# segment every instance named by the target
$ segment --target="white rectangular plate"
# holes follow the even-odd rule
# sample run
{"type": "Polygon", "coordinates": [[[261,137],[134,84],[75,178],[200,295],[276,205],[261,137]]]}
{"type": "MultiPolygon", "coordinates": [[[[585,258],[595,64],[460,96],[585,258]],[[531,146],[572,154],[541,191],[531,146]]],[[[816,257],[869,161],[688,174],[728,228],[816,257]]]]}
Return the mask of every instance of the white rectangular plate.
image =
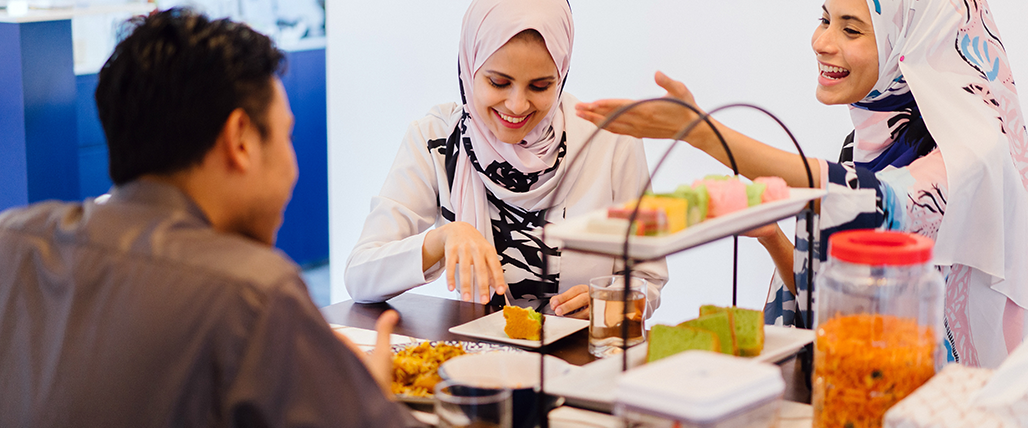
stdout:
{"type": "MultiPolygon", "coordinates": [[[[528,348],[540,348],[540,342],[536,340],[511,339],[503,332],[506,323],[502,312],[498,311],[467,323],[450,328],[449,332],[456,334],[493,341],[507,343],[528,348]]],[[[545,315],[544,336],[547,345],[556,341],[588,326],[589,321],[578,319],[545,315]]]]}
{"type": "MultiPolygon", "coordinates": [[[[822,196],[827,192],[820,189],[798,188],[790,188],[790,198],[759,205],[701,222],[677,233],[664,236],[632,236],[629,240],[629,257],[639,260],[650,260],[705,243],[736,234],[791,216],[799,212],[808,201],[822,196]]],[[[590,219],[606,217],[606,208],[588,214],[570,219],[562,223],[546,226],[547,240],[556,239],[562,242],[562,248],[594,252],[621,257],[625,239],[623,235],[591,232],[586,229],[590,219]]]]}
{"type": "MultiPolygon", "coordinates": [[[[566,375],[546,382],[545,386],[547,393],[563,396],[576,405],[603,411],[610,411],[613,404],[618,375],[622,372],[622,356],[613,356],[574,368],[566,375]]],[[[766,325],[764,349],[758,357],[746,357],[759,362],[775,363],[792,355],[805,345],[812,342],[815,337],[814,331],[802,329],[766,325]]],[[[632,348],[628,352],[630,369],[642,364],[645,360],[647,348],[645,343],[632,348]]]]}

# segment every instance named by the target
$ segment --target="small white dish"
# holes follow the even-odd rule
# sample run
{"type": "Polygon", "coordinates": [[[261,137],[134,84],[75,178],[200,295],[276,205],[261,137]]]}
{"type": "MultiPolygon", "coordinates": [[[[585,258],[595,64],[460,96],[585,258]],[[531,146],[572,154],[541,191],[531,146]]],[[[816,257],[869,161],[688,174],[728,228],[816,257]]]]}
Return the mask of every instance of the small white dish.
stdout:
{"type": "MultiPolygon", "coordinates": [[[[449,360],[440,365],[439,374],[443,379],[473,386],[488,388],[502,388],[519,389],[534,388],[539,382],[540,354],[528,352],[484,352],[486,353],[466,354],[449,360]],[[475,384],[487,378],[489,384],[475,384]]],[[[547,380],[563,376],[569,373],[573,366],[560,358],[550,355],[545,355],[545,372],[547,380]]]]}
{"type": "MultiPolygon", "coordinates": [[[[452,327],[447,331],[455,334],[499,342],[507,343],[527,348],[540,348],[540,341],[536,340],[513,339],[507,336],[504,330],[506,321],[501,310],[458,326],[452,327]]],[[[589,326],[589,321],[580,319],[545,315],[544,334],[545,344],[547,345],[589,326]]]]}

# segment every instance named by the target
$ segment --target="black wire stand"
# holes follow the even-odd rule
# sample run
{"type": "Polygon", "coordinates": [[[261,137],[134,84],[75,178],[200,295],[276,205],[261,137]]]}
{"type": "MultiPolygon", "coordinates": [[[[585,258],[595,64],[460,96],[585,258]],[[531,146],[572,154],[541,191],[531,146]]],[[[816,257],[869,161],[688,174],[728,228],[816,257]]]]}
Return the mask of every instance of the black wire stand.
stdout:
{"type": "MultiPolygon", "coordinates": [[[[654,177],[680,141],[700,124],[707,124],[718,139],[728,158],[728,165],[735,175],[741,175],[734,156],[723,136],[709,119],[711,115],[720,111],[736,108],[747,108],[754,109],[770,117],[785,131],[796,149],[804,165],[809,188],[815,187],[809,162],[793,133],[778,117],[761,107],[744,103],[735,103],[722,106],[705,113],[685,102],[674,98],[661,97],[641,100],[621,107],[603,121],[584,143],[583,148],[568,161],[574,163],[596,136],[612,122],[630,110],[643,104],[660,102],[676,104],[695,113],[699,116],[690,122],[672,137],[672,143],[656,164],[641,191],[628,221],[629,225],[634,224],[641,206],[641,200],[648,193],[654,177]]],[[[622,295],[621,349],[622,371],[628,371],[628,308],[633,267],[638,263],[654,259],[638,259],[630,256],[631,226],[626,231],[620,256],[623,265],[624,289],[622,295]]],[[[797,327],[810,329],[813,323],[812,299],[813,291],[813,225],[814,203],[812,199],[796,216],[805,216],[807,237],[811,240],[807,250],[807,267],[805,281],[807,286],[806,307],[806,316],[796,316],[797,327]]],[[[537,351],[540,355],[540,376],[537,407],[538,427],[548,428],[548,399],[545,389],[545,359],[550,353],[545,341],[545,316],[543,316],[540,331],[540,346],[537,351]]],[[[738,266],[738,232],[708,239],[696,244],[670,250],[657,258],[663,257],[730,236],[733,238],[732,306],[737,305],[738,266]]],[[[803,369],[808,380],[813,361],[812,344],[807,344],[802,352],[803,369]]],[[[580,248],[565,247],[561,250],[607,255],[612,254],[580,248]]],[[[548,276],[548,257],[543,257],[543,277],[548,276]]],[[[543,227],[541,241],[546,244],[546,227],[543,227]]],[[[556,195],[565,182],[561,181],[552,194],[556,195]]],[[[790,214],[764,224],[771,224],[795,214],[790,214]]]]}

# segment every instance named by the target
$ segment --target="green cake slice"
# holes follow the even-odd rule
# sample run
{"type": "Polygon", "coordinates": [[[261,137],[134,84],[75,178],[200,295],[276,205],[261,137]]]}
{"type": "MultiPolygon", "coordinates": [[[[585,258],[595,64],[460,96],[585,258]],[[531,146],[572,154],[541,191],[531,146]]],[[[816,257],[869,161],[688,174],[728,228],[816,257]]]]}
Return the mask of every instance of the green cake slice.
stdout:
{"type": "Polygon", "coordinates": [[[690,226],[701,222],[706,219],[708,209],[709,195],[705,186],[701,184],[694,187],[682,184],[671,195],[681,198],[686,199],[688,204],[687,211],[687,225],[690,226]]]}
{"type": "Polygon", "coordinates": [[[651,362],[688,350],[702,350],[718,352],[720,345],[717,335],[712,332],[683,326],[653,325],[649,332],[647,362],[651,362]]]}
{"type": "Polygon", "coordinates": [[[707,315],[719,312],[731,311],[737,351],[739,356],[756,356],[760,354],[764,345],[764,321],[762,311],[733,307],[721,307],[713,305],[704,305],[700,307],[700,316],[707,315]]]}
{"type": "Polygon", "coordinates": [[[746,186],[746,191],[748,203],[748,206],[753,206],[760,205],[762,199],[762,195],[768,186],[764,183],[751,183],[746,186]]]}
{"type": "Polygon", "coordinates": [[[736,350],[731,312],[727,311],[723,311],[701,316],[698,318],[681,323],[679,326],[686,326],[711,331],[717,335],[721,345],[720,352],[725,354],[732,355],[736,355],[736,350]]]}

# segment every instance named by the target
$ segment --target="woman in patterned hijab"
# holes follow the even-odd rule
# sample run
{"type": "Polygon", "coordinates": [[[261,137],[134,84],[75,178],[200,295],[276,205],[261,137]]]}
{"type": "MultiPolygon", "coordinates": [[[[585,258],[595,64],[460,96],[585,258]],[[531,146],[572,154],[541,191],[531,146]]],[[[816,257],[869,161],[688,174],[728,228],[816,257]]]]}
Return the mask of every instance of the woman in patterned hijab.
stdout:
{"type": "MultiPolygon", "coordinates": [[[[1028,164],[1028,138],[1005,50],[985,0],[827,0],[811,42],[820,72],[816,96],[824,104],[849,104],[854,127],[837,163],[819,160],[812,165],[817,185],[830,191],[821,202],[814,237],[805,236],[805,220],[797,223],[797,240],[805,246],[812,238],[818,259],[826,258],[827,237],[836,231],[865,228],[900,230],[922,234],[936,240],[933,263],[946,275],[945,321],[950,358],[966,365],[995,367],[1024,339],[1028,322],[1028,164]]],[[[768,249],[780,271],[795,271],[792,280],[771,291],[765,313],[768,323],[802,325],[806,312],[806,252],[792,252],[793,246],[777,228],[765,228],[754,233],[768,249]]],[[[802,162],[793,154],[776,150],[719,124],[745,176],[778,175],[797,188],[808,186],[802,162]]],[[[696,115],[655,104],[627,116],[610,129],[643,137],[668,137],[696,115]]],[[[697,129],[685,140],[726,163],[726,156],[708,129],[697,129]]],[[[579,105],[579,115],[595,122],[626,102],[618,99],[579,105]]],[[[673,96],[694,103],[687,87],[658,73],[657,82],[673,96]]]]}

